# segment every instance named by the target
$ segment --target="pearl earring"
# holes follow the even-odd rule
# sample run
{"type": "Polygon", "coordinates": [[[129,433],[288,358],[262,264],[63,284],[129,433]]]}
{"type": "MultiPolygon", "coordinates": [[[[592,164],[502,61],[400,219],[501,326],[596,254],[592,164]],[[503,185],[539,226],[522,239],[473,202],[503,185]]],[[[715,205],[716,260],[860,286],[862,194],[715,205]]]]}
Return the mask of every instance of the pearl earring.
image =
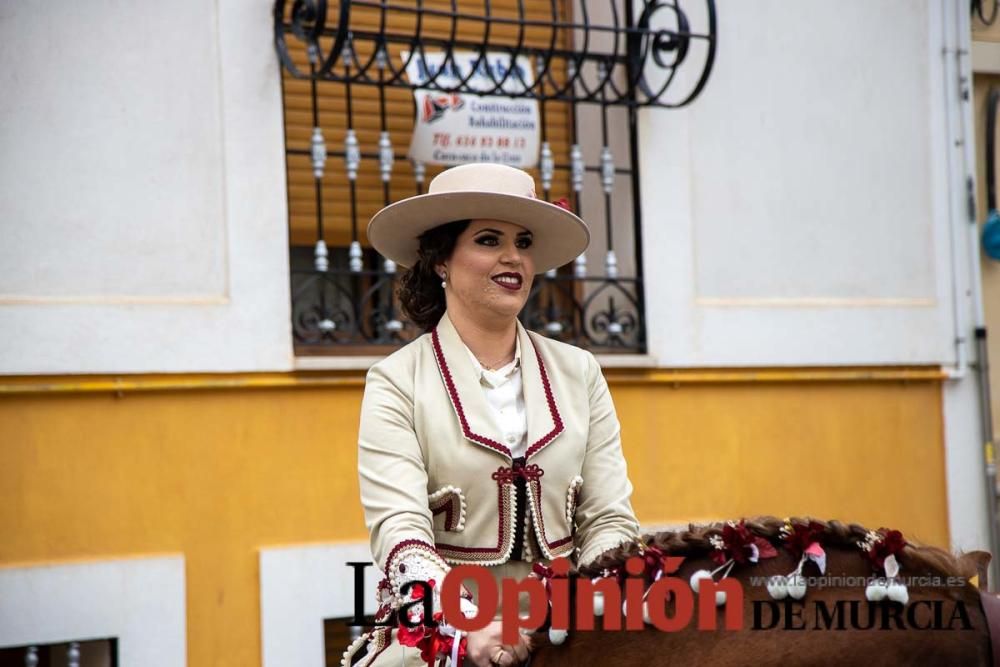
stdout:
{"type": "Polygon", "coordinates": [[[447,274],[444,273],[440,274],[441,279],[442,277],[441,287],[444,288],[446,287],[446,275],[447,274]]]}

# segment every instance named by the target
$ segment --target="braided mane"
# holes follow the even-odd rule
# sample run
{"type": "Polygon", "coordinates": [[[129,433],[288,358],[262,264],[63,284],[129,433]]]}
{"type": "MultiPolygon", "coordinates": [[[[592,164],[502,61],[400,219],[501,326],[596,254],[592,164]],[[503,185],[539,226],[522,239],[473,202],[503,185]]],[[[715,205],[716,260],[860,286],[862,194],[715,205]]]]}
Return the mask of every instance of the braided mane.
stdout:
{"type": "MultiPolygon", "coordinates": [[[[709,537],[721,535],[724,523],[718,522],[712,524],[697,526],[691,523],[685,531],[667,531],[644,536],[643,541],[647,546],[655,546],[667,554],[691,558],[708,557],[713,550],[709,537]]],[[[958,576],[970,579],[977,574],[975,565],[944,550],[936,547],[908,543],[899,557],[901,566],[909,572],[927,572],[943,576],[958,576]]],[[[808,525],[810,521],[820,524],[823,528],[819,541],[826,548],[838,548],[860,554],[859,543],[863,541],[869,529],[858,524],[846,524],[835,520],[827,521],[805,518],[790,518],[791,525],[808,525]]],[[[629,556],[637,555],[641,549],[636,543],[624,545],[604,553],[596,562],[580,568],[581,575],[597,576],[606,568],[621,567],[629,556]]],[[[751,533],[769,540],[780,552],[782,540],[779,532],[786,521],[769,515],[746,520],[745,524],[751,533]]]]}

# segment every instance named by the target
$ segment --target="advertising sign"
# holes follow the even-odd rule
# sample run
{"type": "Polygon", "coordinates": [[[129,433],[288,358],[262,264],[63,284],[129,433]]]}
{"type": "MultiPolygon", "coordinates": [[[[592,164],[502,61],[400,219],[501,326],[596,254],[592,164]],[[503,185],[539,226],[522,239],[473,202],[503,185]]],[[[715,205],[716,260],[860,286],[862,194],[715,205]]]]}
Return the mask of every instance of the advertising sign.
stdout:
{"type": "MultiPolygon", "coordinates": [[[[534,167],[538,162],[540,117],[537,101],[530,99],[480,95],[472,93],[444,93],[438,90],[414,90],[417,113],[408,157],[430,164],[454,165],[472,162],[494,162],[522,168],[534,167]]],[[[531,62],[526,55],[512,61],[509,54],[489,52],[481,62],[478,54],[471,51],[455,51],[446,64],[444,52],[416,54],[405,68],[410,82],[419,85],[425,83],[438,73],[434,85],[446,88],[456,86],[469,76],[466,86],[472,90],[491,91],[503,80],[502,91],[511,94],[523,93],[533,82],[531,62]]],[[[404,52],[403,58],[405,63],[409,55],[404,52]]]]}

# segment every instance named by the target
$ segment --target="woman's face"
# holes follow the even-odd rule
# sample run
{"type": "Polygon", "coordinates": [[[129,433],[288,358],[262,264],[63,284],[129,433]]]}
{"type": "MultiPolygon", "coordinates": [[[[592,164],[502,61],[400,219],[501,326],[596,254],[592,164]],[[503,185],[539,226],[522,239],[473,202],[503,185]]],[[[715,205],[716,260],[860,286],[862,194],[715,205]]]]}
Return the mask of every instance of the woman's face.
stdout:
{"type": "Polygon", "coordinates": [[[516,224],[488,219],[474,219],[459,236],[451,257],[438,268],[447,274],[446,300],[448,309],[460,309],[471,316],[489,319],[516,317],[526,302],[535,272],[531,246],[533,241],[531,232],[516,224]]]}

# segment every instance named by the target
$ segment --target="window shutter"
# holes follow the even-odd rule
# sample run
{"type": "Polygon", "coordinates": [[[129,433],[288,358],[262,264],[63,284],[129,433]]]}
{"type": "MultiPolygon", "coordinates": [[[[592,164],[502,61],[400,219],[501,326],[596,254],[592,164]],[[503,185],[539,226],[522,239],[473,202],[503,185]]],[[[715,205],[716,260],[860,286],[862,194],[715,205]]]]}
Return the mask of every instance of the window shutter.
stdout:
{"type": "MultiPolygon", "coordinates": [[[[386,124],[396,157],[389,186],[389,202],[417,194],[412,165],[406,157],[413,127],[414,108],[412,92],[406,88],[353,84],[349,87],[340,82],[320,81],[316,84],[318,99],[318,120],[326,141],[328,155],[322,186],[323,233],[329,246],[344,247],[353,239],[350,188],[343,157],[344,139],[348,125],[348,95],[350,99],[351,122],[360,144],[362,159],[356,184],[356,220],[358,239],[367,247],[366,222],[387,202],[377,158],[381,121],[380,87],[384,94],[386,124]]],[[[317,239],[316,191],[310,156],[310,142],[313,131],[310,81],[292,78],[283,68],[290,236],[292,246],[311,246],[317,239]]],[[[553,7],[559,12],[559,20],[567,17],[565,0],[495,0],[490,3],[492,18],[519,19],[518,5],[523,4],[523,19],[541,24],[525,27],[523,47],[548,48],[552,39],[553,7]]],[[[568,164],[571,141],[571,104],[558,102],[544,103],[545,138],[550,142],[557,164],[568,164]]],[[[351,31],[357,32],[379,32],[380,13],[375,7],[351,6],[351,31]]],[[[451,20],[444,17],[425,16],[420,35],[447,41],[451,33],[451,20]]],[[[415,34],[416,16],[396,11],[386,17],[386,33],[415,34]]],[[[515,25],[493,24],[490,29],[490,43],[514,48],[518,42],[518,29],[515,25]]],[[[484,23],[459,19],[456,32],[463,40],[476,41],[484,36],[484,23]]],[[[570,195],[570,175],[568,169],[555,170],[551,199],[570,195]]],[[[484,14],[484,3],[468,0],[457,1],[460,13],[480,16],[484,14]]],[[[452,11],[450,0],[427,0],[421,4],[425,11],[452,11]]],[[[393,68],[400,69],[405,44],[387,45],[393,68]]],[[[369,40],[357,40],[357,59],[364,64],[373,56],[369,40]]],[[[294,49],[292,55],[301,72],[310,69],[304,49],[294,49]]],[[[557,34],[557,48],[566,48],[572,36],[562,29],[557,34]]],[[[425,186],[443,168],[427,164],[425,186]]],[[[406,0],[393,6],[416,6],[415,0],[406,0]]],[[[565,72],[553,72],[555,80],[563,80],[565,72]]],[[[332,40],[320,44],[328,52],[332,40]]],[[[329,9],[328,16],[337,16],[336,8],[329,9]]],[[[374,78],[378,72],[374,66],[369,71],[374,78]]],[[[537,168],[530,173],[538,180],[537,168]]]]}

